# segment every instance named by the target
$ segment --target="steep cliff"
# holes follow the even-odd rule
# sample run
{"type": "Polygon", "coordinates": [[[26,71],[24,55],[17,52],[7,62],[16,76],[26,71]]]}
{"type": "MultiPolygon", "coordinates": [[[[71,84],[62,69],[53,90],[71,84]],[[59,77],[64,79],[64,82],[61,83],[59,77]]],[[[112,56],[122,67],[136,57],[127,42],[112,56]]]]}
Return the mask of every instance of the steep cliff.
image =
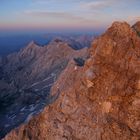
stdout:
{"type": "Polygon", "coordinates": [[[61,74],[52,89],[50,94],[55,95],[60,94],[58,99],[51,105],[47,106],[40,114],[29,121],[29,123],[22,125],[18,128],[10,132],[3,140],[139,140],[140,138],[140,39],[136,32],[125,22],[115,22],[104,34],[95,40],[90,49],[90,57],[86,61],[84,66],[82,67],[76,65],[75,61],[70,61],[66,68],[61,74]]]}

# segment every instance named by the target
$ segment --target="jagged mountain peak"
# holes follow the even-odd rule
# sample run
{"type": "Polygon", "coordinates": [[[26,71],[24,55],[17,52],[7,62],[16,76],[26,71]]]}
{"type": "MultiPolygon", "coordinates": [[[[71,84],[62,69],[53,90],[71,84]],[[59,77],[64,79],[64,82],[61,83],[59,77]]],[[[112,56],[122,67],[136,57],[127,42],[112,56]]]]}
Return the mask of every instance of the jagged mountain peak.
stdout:
{"type": "Polygon", "coordinates": [[[29,49],[30,47],[30,49],[39,47],[39,46],[36,42],[32,40],[32,41],[28,43],[30,44],[26,45],[28,46],[24,48],[27,48],[29,49]]]}
{"type": "Polygon", "coordinates": [[[68,43],[58,39],[53,40],[52,43],[51,41],[49,45],[45,46],[47,49],[51,51],[52,49],[54,52],[55,54],[55,51],[59,51],[63,52],[68,51],[73,51],[73,50],[68,44],[68,43]]]}
{"type": "MultiPolygon", "coordinates": [[[[113,60],[114,57],[115,61],[118,61],[117,58],[121,59],[127,55],[126,52],[132,50],[131,54],[136,52],[131,49],[138,49],[139,47],[139,42],[140,40],[138,36],[131,27],[128,23],[124,22],[114,22],[108,30],[100,37],[96,39],[93,43],[93,47],[90,49],[94,50],[90,52],[94,53],[92,55],[102,56],[104,58],[110,59],[110,61],[113,60]],[[115,52],[114,50],[115,47],[115,52]]],[[[139,50],[135,51],[138,52],[138,51],[139,50]]],[[[129,57],[131,56],[126,56],[129,57]]],[[[102,59],[101,57],[100,59],[102,59]]]]}
{"type": "Polygon", "coordinates": [[[61,38],[57,37],[53,39],[52,40],[50,43],[50,44],[54,44],[58,43],[61,44],[59,43],[64,43],[64,42],[61,38]]]}
{"type": "Polygon", "coordinates": [[[41,50],[42,47],[38,45],[38,44],[33,41],[31,41],[26,47],[21,49],[19,53],[20,56],[24,57],[28,56],[33,57],[40,54],[42,49],[41,50]]]}
{"type": "Polygon", "coordinates": [[[121,27],[125,26],[129,27],[130,25],[126,22],[125,21],[119,22],[121,21],[116,21],[112,23],[111,27],[121,27]]]}
{"type": "Polygon", "coordinates": [[[129,36],[132,35],[132,31],[133,33],[131,26],[126,22],[114,22],[111,27],[107,30],[105,34],[107,34],[112,37],[114,37],[114,39],[124,38],[129,36]]]}

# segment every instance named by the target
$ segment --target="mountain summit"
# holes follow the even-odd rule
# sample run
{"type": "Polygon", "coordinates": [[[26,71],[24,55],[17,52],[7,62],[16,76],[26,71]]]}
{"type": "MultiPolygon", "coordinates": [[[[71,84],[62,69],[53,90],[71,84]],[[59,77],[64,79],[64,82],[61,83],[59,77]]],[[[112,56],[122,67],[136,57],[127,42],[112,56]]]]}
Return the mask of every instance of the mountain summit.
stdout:
{"type": "Polygon", "coordinates": [[[106,32],[95,40],[89,50],[90,55],[88,59],[86,59],[83,66],[77,66],[73,60],[69,62],[58,78],[51,90],[51,95],[56,95],[59,93],[58,99],[52,104],[46,107],[39,115],[34,117],[26,124],[24,124],[12,131],[3,140],[22,140],[20,139],[29,140],[67,140],[65,139],[74,140],[138,140],[140,137],[140,123],[139,119],[140,115],[140,60],[140,38],[130,25],[125,22],[115,22],[106,32]]]}

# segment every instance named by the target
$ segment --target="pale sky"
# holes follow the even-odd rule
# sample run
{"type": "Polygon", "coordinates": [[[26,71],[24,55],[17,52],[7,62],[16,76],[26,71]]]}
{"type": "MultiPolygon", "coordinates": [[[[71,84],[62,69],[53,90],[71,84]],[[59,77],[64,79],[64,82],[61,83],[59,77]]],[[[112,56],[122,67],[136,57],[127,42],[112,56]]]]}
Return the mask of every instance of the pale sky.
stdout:
{"type": "Polygon", "coordinates": [[[95,30],[106,28],[109,25],[114,21],[126,21],[130,23],[134,23],[135,21],[140,20],[140,0],[0,0],[0,30],[47,30],[52,31],[56,30],[60,31],[67,30],[71,31],[72,30],[88,30],[86,31],[95,30]]]}

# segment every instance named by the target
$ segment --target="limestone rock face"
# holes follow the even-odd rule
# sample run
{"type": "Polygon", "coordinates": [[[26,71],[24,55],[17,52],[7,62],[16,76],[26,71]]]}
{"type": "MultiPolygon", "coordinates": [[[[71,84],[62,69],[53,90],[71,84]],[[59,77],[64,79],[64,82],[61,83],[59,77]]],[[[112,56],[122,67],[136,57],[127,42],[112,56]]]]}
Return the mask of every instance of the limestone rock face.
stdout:
{"type": "Polygon", "coordinates": [[[55,102],[44,109],[42,113],[32,119],[29,123],[25,124],[14,130],[5,137],[4,140],[139,140],[140,138],[140,39],[134,30],[127,23],[115,22],[104,34],[95,40],[90,50],[90,56],[88,60],[87,59],[83,67],[76,66],[74,61],[70,61],[68,65],[59,77],[52,89],[52,94],[54,95],[60,93],[59,97],[55,102]]]}

